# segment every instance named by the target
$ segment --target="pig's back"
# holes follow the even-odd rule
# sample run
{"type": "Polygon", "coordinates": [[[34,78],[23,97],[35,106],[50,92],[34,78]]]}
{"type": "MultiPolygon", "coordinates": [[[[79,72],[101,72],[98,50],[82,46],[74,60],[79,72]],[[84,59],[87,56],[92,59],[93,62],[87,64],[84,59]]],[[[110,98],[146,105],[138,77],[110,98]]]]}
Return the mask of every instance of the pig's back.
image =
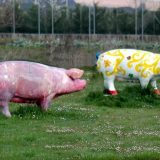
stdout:
{"type": "Polygon", "coordinates": [[[52,78],[53,76],[51,68],[48,66],[37,63],[32,62],[18,61],[8,61],[6,62],[1,62],[0,65],[0,76],[1,82],[7,82],[7,84],[12,85],[12,88],[14,88],[16,97],[17,96],[27,98],[37,98],[46,96],[51,93],[54,86],[53,87],[52,78]]]}
{"type": "Polygon", "coordinates": [[[0,72],[1,76],[3,74],[7,74],[8,72],[8,74],[12,73],[15,77],[16,74],[16,76],[21,75],[28,75],[28,76],[33,74],[35,76],[42,76],[46,74],[47,73],[52,72],[50,67],[49,66],[38,63],[33,62],[21,61],[4,61],[6,62],[1,62],[0,64],[0,68],[1,74],[0,72]]]}

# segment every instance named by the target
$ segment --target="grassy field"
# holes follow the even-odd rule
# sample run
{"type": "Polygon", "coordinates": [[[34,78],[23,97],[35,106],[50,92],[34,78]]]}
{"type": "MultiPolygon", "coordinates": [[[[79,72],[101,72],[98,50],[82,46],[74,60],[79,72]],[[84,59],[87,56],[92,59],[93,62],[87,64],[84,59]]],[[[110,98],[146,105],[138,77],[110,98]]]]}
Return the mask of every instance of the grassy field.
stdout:
{"type": "Polygon", "coordinates": [[[84,78],[88,80],[88,85],[86,89],[80,92],[62,96],[54,100],[48,112],[42,113],[37,107],[28,105],[10,104],[10,109],[12,113],[12,118],[8,119],[0,115],[0,160],[54,160],[124,160],[160,160],[160,98],[152,94],[149,90],[141,91],[139,84],[122,82],[117,82],[116,86],[120,93],[118,96],[112,97],[103,95],[103,82],[102,77],[93,71],[86,70],[84,78]]]}

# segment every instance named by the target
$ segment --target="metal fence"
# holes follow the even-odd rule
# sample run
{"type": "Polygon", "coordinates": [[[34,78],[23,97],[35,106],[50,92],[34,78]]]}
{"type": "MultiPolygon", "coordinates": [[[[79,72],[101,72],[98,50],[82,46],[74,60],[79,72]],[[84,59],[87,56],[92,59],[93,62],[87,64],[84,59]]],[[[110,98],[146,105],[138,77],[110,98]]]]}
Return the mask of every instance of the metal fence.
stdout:
{"type": "MultiPolygon", "coordinates": [[[[99,25],[96,25],[98,20],[96,16],[98,11],[94,7],[102,8],[100,7],[105,7],[107,11],[110,11],[113,19],[119,19],[121,14],[121,10],[125,10],[125,13],[133,16],[134,25],[132,25],[135,35],[141,34],[143,40],[143,35],[147,33],[147,29],[152,25],[153,32],[148,34],[156,35],[160,33],[155,30],[160,28],[160,0],[132,0],[114,1],[90,0],[86,1],[80,0],[28,0],[0,0],[0,28],[3,26],[7,27],[11,27],[11,31],[14,35],[16,33],[18,25],[18,19],[16,11],[17,11],[16,7],[20,8],[25,11],[23,14],[29,13],[29,9],[33,4],[37,6],[37,12],[36,16],[37,20],[36,27],[37,25],[37,32],[39,35],[43,32],[41,28],[43,23],[42,18],[43,15],[43,20],[45,19],[44,14],[45,16],[46,9],[50,7],[51,8],[50,17],[51,24],[50,28],[50,33],[55,34],[56,19],[60,13],[62,8],[65,9],[67,19],[70,19],[70,12],[72,12],[77,3],[76,2],[80,3],[80,8],[87,4],[88,10],[88,20],[87,24],[88,30],[88,34],[96,34],[98,30],[99,25]]],[[[125,34],[123,32],[119,33],[118,28],[118,20],[115,24],[111,24],[116,28],[115,30],[115,34],[125,34]]],[[[79,17],[79,21],[81,21],[81,17],[79,17]]],[[[25,23],[27,24],[27,20],[25,23]]],[[[81,13],[81,8],[80,11],[81,13]]],[[[84,15],[79,15],[82,16],[84,15]]]]}

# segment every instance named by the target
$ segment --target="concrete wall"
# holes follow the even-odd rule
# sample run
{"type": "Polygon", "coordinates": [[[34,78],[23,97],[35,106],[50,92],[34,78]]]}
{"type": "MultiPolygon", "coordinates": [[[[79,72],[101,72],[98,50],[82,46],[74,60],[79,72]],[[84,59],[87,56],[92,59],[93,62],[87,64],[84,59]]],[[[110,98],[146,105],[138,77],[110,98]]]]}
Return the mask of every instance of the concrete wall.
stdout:
{"type": "MultiPolygon", "coordinates": [[[[5,50],[5,54],[4,51],[0,49],[0,54],[1,60],[2,60],[25,59],[25,60],[38,61],[38,62],[48,64],[59,67],[66,67],[64,68],[76,67],[91,66],[95,65],[96,59],[95,60],[95,55],[97,51],[106,50],[112,49],[118,47],[116,45],[118,41],[122,41],[131,42],[130,44],[132,45],[132,42],[138,41],[139,43],[143,42],[141,40],[141,36],[129,35],[91,35],[90,37],[87,35],[59,35],[55,35],[53,36],[49,34],[43,34],[39,36],[41,40],[50,42],[51,41],[58,41],[62,43],[62,46],[61,44],[57,46],[52,45],[48,45],[45,49],[41,50],[39,50],[23,48],[21,50],[17,49],[9,50],[5,50]],[[107,42],[107,46],[103,48],[98,47],[94,49],[94,43],[92,42],[97,42],[99,41],[103,42],[107,42]],[[78,47],[72,43],[76,40],[84,42],[88,45],[84,47],[82,46],[78,47]],[[2,55],[6,55],[5,56],[6,59],[2,59],[4,56],[2,55]],[[114,43],[110,44],[111,41],[114,41],[114,43]]],[[[11,39],[24,38],[33,40],[39,40],[39,38],[37,34],[17,34],[13,35],[13,34],[0,33],[0,39],[11,39]]],[[[143,41],[148,43],[149,42],[160,42],[160,36],[154,36],[146,35],[143,37],[143,41]]]]}
{"type": "MultiPolygon", "coordinates": [[[[79,40],[89,40],[89,39],[94,41],[101,40],[111,40],[109,39],[124,40],[133,41],[137,40],[141,41],[142,38],[141,35],[121,35],[105,34],[101,34],[91,35],[89,38],[88,34],[54,34],[53,36],[50,34],[41,34],[40,37],[41,40],[51,40],[59,38],[61,40],[69,40],[71,41],[76,39],[79,40]]],[[[23,34],[17,33],[14,35],[15,34],[5,33],[0,33],[0,38],[23,38],[21,37],[28,38],[34,40],[40,39],[39,38],[38,34],[23,34]]],[[[147,42],[160,41],[160,34],[159,36],[153,35],[144,35],[143,38],[144,41],[147,42]]]]}

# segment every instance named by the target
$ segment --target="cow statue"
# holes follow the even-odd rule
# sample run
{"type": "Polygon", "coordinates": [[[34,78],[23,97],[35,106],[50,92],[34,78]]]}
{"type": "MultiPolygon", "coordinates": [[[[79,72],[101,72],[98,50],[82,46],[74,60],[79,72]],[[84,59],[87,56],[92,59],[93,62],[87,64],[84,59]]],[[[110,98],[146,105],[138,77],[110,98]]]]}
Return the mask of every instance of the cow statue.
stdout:
{"type": "Polygon", "coordinates": [[[106,94],[115,95],[119,94],[115,88],[114,83],[115,78],[119,78],[117,77],[124,78],[135,79],[139,79],[142,88],[146,88],[148,85],[150,83],[154,90],[154,93],[160,95],[160,92],[157,87],[156,80],[155,78],[159,76],[160,74],[160,56],[159,54],[155,54],[151,52],[133,49],[114,49],[116,50],[111,50],[103,53],[99,55],[97,62],[97,67],[98,71],[102,73],[104,78],[105,95],[106,94]]]}
{"type": "Polygon", "coordinates": [[[10,117],[11,115],[8,106],[9,102],[24,103],[36,103],[43,110],[47,110],[48,107],[52,99],[60,95],[67,94],[73,92],[79,91],[85,88],[86,84],[86,81],[80,79],[85,71],[76,68],[68,69],[58,68],[45,65],[39,63],[23,61],[6,61],[0,63],[0,107],[2,112],[5,116],[10,117]]]}

